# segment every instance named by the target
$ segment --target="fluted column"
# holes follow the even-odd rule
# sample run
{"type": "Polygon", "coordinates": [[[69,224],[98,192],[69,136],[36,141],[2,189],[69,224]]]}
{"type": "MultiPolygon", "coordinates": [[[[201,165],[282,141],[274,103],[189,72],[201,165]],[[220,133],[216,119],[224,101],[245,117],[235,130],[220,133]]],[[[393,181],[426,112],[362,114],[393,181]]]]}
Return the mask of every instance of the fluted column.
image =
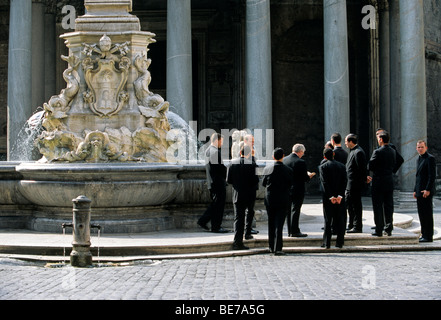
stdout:
{"type": "Polygon", "coordinates": [[[10,7],[9,40],[8,67],[8,160],[20,160],[20,153],[14,147],[20,130],[32,113],[32,81],[31,68],[32,58],[31,54],[32,44],[32,2],[28,0],[10,0],[10,7]]]}
{"type": "Polygon", "coordinates": [[[56,34],[56,24],[55,11],[51,8],[46,8],[45,19],[45,73],[44,71],[45,79],[45,95],[44,101],[48,101],[50,97],[56,94],[56,60],[57,62],[56,53],[56,43],[57,39],[56,34]]]}
{"type": "Polygon", "coordinates": [[[191,22],[191,0],[167,0],[167,70],[166,85],[167,94],[166,99],[170,102],[171,110],[175,112],[187,122],[193,120],[192,81],[192,45],[191,22]]]}
{"type": "Polygon", "coordinates": [[[413,191],[415,180],[415,173],[416,167],[415,163],[417,155],[416,150],[416,142],[420,139],[427,140],[427,121],[426,98],[425,50],[424,41],[424,19],[423,0],[400,0],[401,53],[401,104],[402,108],[401,117],[401,152],[405,161],[401,169],[401,192],[410,193],[413,191]]]}
{"type": "Polygon", "coordinates": [[[42,0],[32,0],[32,108],[34,111],[37,107],[42,105],[45,100],[45,10],[45,2],[42,0]]]}
{"type": "Polygon", "coordinates": [[[390,95],[390,22],[389,4],[388,0],[379,1],[379,49],[380,89],[380,126],[390,131],[391,120],[390,95]]]}
{"type": "Polygon", "coordinates": [[[325,118],[325,134],[324,141],[328,141],[332,133],[337,132],[344,136],[350,133],[350,115],[349,72],[347,25],[347,17],[346,0],[323,0],[324,27],[324,75],[325,79],[324,88],[324,102],[325,108],[324,112],[325,118]]]}
{"type": "Polygon", "coordinates": [[[401,59],[400,54],[400,22],[399,1],[394,0],[389,2],[390,44],[390,100],[391,116],[390,127],[389,129],[391,133],[393,143],[398,146],[400,145],[401,137],[401,126],[400,122],[401,116],[401,68],[400,63],[401,59]]]}

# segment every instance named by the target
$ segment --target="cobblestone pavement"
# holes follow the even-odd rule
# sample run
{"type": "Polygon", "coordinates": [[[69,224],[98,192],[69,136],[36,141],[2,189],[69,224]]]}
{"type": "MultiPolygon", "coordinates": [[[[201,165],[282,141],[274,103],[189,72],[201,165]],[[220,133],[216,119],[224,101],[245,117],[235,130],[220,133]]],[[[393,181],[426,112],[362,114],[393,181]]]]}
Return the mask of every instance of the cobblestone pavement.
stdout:
{"type": "Polygon", "coordinates": [[[260,300],[287,300],[291,299],[316,300],[417,299],[441,299],[441,252],[437,251],[419,252],[369,253],[295,254],[280,256],[265,254],[250,256],[222,258],[151,261],[140,262],[126,266],[98,267],[83,269],[68,266],[52,268],[39,264],[4,258],[0,260],[0,300],[58,299],[67,300],[117,299],[130,300],[140,299],[183,300],[260,300]]]}

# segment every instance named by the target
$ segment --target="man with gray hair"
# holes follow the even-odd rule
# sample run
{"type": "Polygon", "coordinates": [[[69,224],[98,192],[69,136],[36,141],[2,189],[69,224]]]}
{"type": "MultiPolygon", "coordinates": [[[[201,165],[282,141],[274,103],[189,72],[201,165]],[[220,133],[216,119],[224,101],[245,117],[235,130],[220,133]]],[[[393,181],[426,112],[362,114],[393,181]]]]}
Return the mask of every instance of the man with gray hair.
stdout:
{"type": "Polygon", "coordinates": [[[307,171],[307,166],[305,160],[301,159],[305,153],[306,150],[303,144],[295,144],[292,149],[292,153],[283,160],[283,163],[293,170],[293,185],[291,195],[291,211],[287,218],[288,230],[288,236],[293,237],[305,237],[308,235],[301,232],[299,226],[299,220],[301,208],[304,200],[305,190],[305,182],[307,182],[316,174],[307,171]]]}

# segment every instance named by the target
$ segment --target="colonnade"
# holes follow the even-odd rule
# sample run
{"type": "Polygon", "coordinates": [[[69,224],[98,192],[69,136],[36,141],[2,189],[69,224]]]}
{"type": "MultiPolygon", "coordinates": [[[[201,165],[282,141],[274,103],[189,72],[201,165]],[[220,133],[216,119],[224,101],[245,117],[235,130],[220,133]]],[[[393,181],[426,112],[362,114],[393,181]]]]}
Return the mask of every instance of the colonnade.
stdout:
{"type": "MultiPolygon", "coordinates": [[[[381,125],[390,129],[394,137],[394,142],[399,145],[405,162],[401,171],[401,191],[410,192],[412,188],[416,140],[427,138],[426,92],[425,73],[423,0],[404,0],[394,1],[382,0],[379,7],[380,65],[380,102],[381,125]]],[[[30,65],[40,65],[31,54],[33,47],[39,47],[44,40],[37,38],[36,30],[32,30],[32,25],[41,18],[42,12],[32,14],[34,6],[42,1],[11,0],[9,49],[8,100],[8,160],[17,160],[19,155],[12,154],[10,147],[22,125],[31,114],[34,99],[40,99],[41,89],[31,90],[41,84],[41,70],[35,73],[29,70],[30,65]]],[[[270,0],[246,0],[245,39],[245,124],[247,128],[270,129],[274,127],[272,120],[271,30],[270,11],[270,0]]],[[[333,132],[350,133],[350,104],[348,42],[346,0],[323,0],[324,42],[324,89],[325,139],[327,140],[333,132]]],[[[167,0],[167,99],[185,121],[193,120],[192,103],[191,0],[167,0]]]]}

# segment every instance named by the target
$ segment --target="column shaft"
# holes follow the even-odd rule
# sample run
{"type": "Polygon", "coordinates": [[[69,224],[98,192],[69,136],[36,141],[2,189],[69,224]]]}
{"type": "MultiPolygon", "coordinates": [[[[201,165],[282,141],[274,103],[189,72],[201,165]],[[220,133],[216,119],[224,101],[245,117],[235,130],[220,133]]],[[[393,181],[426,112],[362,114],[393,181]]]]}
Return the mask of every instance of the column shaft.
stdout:
{"type": "Polygon", "coordinates": [[[412,192],[414,187],[416,165],[415,163],[417,155],[416,150],[416,142],[420,139],[427,140],[427,121],[426,98],[425,52],[424,39],[424,21],[423,0],[400,0],[401,54],[401,91],[402,95],[401,102],[402,107],[401,118],[401,152],[405,161],[401,169],[401,192],[412,192]]]}
{"type": "Polygon", "coordinates": [[[245,53],[246,110],[246,127],[252,130],[257,129],[272,129],[272,86],[271,63],[271,36],[270,13],[270,0],[246,0],[246,30],[245,53]]]}
{"type": "Polygon", "coordinates": [[[338,132],[343,136],[347,135],[350,131],[349,68],[348,49],[347,26],[347,17],[346,0],[323,0],[324,26],[324,73],[325,81],[324,85],[325,91],[325,108],[324,112],[325,116],[325,134],[324,141],[328,141],[333,132],[338,132]]]}
{"type": "Polygon", "coordinates": [[[400,123],[401,115],[401,80],[400,76],[401,72],[400,60],[400,24],[399,1],[390,1],[389,6],[390,40],[390,101],[391,115],[390,128],[389,128],[392,138],[392,142],[399,147],[401,139],[401,127],[400,123]]]}
{"type": "Polygon", "coordinates": [[[42,105],[45,100],[45,3],[42,1],[37,1],[33,0],[32,3],[32,109],[34,112],[37,107],[42,105]]]}
{"type": "Polygon", "coordinates": [[[8,160],[20,160],[20,152],[14,148],[20,130],[32,113],[32,83],[31,66],[32,60],[31,53],[32,41],[31,37],[32,31],[32,2],[28,0],[10,0],[10,7],[9,40],[8,67],[8,160]]]}
{"type": "Polygon", "coordinates": [[[193,120],[192,81],[192,45],[191,22],[191,0],[167,0],[167,83],[167,94],[166,99],[170,102],[170,106],[171,111],[175,112],[187,122],[193,120]]]}
{"type": "Polygon", "coordinates": [[[380,126],[387,129],[389,132],[390,128],[391,117],[390,100],[390,28],[390,18],[388,1],[386,0],[381,2],[379,10],[379,53],[380,57],[379,61],[380,75],[380,126]]]}

